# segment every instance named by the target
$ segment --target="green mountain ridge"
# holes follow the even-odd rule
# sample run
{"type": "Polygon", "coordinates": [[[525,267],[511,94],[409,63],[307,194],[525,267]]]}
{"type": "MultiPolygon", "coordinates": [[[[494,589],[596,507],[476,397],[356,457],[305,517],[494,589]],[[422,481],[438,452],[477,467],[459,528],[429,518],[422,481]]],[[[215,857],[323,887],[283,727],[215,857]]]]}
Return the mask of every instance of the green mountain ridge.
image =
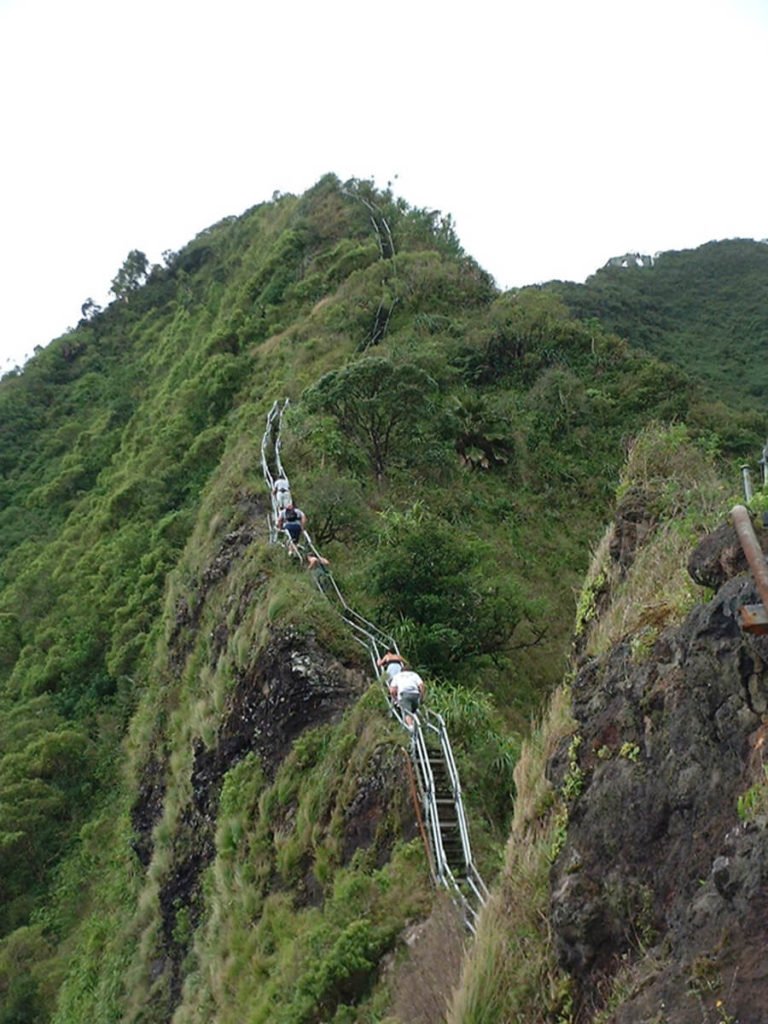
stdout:
{"type": "MultiPolygon", "coordinates": [[[[680,304],[673,318],[668,278],[659,278],[669,335],[643,324],[651,292],[599,271],[608,329],[582,293],[558,284],[503,293],[462,249],[450,221],[358,181],[341,183],[331,174],[302,196],[284,196],[213,226],[45,349],[0,388],[0,1022],[389,1021],[441,1020],[461,969],[462,936],[433,888],[402,768],[404,742],[360,648],[302,570],[268,539],[259,446],[267,412],[276,398],[290,398],[281,455],[312,532],[354,607],[389,629],[428,682],[430,705],[444,715],[456,750],[478,861],[490,885],[504,878],[504,849],[521,784],[512,780],[523,742],[567,668],[578,592],[612,509],[629,440],[639,435],[728,474],[763,446],[764,417],[711,396],[711,371],[683,358],[696,317],[683,329],[689,273],[714,275],[719,251],[738,299],[738,267],[755,258],[751,243],[712,243],[705,254],[664,254],[678,271],[680,304]],[[454,954],[442,974],[435,947],[450,934],[454,954]],[[403,982],[426,993],[418,1007],[403,1002],[403,982]]],[[[685,519],[686,544],[716,521],[715,503],[685,519]]],[[[749,302],[754,302],[757,346],[763,316],[757,279],[748,275],[749,302]]],[[[731,336],[710,331],[708,352],[731,336]]]]}
{"type": "Polygon", "coordinates": [[[765,401],[767,379],[762,356],[768,336],[768,247],[764,241],[735,239],[708,243],[691,250],[656,253],[651,266],[617,266],[611,260],[581,285],[556,282],[549,286],[564,299],[573,314],[585,320],[595,316],[607,328],[657,356],[673,361],[707,384],[713,393],[726,396],[732,404],[761,408],[765,401]]]}

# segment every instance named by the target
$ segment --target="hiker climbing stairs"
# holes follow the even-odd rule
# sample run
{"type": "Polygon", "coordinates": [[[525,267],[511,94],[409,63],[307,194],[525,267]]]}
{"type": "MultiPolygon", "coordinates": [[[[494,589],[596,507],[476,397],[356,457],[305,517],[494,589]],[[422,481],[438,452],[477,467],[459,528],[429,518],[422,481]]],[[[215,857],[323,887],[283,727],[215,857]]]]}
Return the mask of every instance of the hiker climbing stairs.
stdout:
{"type": "MultiPolygon", "coordinates": [[[[435,712],[421,707],[415,715],[413,727],[409,728],[398,706],[390,704],[390,712],[410,735],[410,764],[418,802],[417,813],[424,827],[429,862],[434,884],[447,888],[461,912],[466,925],[474,934],[477,917],[488,896],[488,891],[473,861],[459,777],[444,720],[435,712]]],[[[374,677],[380,678],[379,658],[388,651],[399,653],[395,639],[356,611],[347,603],[330,570],[325,569],[322,584],[316,576],[318,589],[335,607],[355,638],[368,652],[374,677]]],[[[282,419],[289,405],[287,398],[283,403],[275,401],[268,414],[261,445],[262,473],[272,499],[272,509],[266,520],[271,543],[281,540],[278,525],[280,511],[274,490],[277,479],[289,482],[280,458],[282,419]]],[[[305,529],[300,545],[294,549],[300,560],[312,555],[321,560],[321,555],[305,529]]]]}

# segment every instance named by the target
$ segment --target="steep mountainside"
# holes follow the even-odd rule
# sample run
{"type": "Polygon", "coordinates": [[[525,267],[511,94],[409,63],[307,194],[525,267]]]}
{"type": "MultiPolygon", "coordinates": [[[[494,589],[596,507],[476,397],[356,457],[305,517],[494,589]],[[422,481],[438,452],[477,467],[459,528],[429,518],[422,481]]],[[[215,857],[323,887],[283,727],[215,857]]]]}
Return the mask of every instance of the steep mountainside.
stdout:
{"type": "MultiPolygon", "coordinates": [[[[360,183],[327,176],[304,196],[284,196],[213,226],[148,274],[134,252],[121,270],[119,296],[106,310],[87,309],[82,322],[0,385],[0,1024],[385,1021],[440,1021],[459,969],[464,936],[455,916],[434,891],[407,775],[407,737],[392,717],[363,650],[299,563],[270,541],[259,445],[273,401],[289,397],[281,455],[312,532],[352,605],[387,629],[427,681],[430,707],[444,716],[454,744],[478,862],[488,883],[505,882],[503,852],[515,799],[513,776],[523,738],[566,668],[579,586],[607,519],[630,440],[655,421],[675,422],[662,444],[670,480],[697,466],[692,492],[717,475],[707,459],[743,460],[762,445],[763,419],[704,397],[695,378],[627,344],[595,322],[575,320],[557,298],[538,288],[503,294],[460,246],[449,221],[360,183]]],[[[583,1006],[594,980],[587,971],[546,1004],[564,1014],[566,991],[583,1006]]],[[[692,517],[680,542],[690,545],[713,522],[722,497],[692,517]]],[[[527,753],[518,767],[516,822],[540,780],[523,782],[527,753]]],[[[638,627],[637,654],[658,640],[652,620],[638,627]]],[[[556,739],[573,728],[563,703],[556,739]]],[[[509,916],[495,934],[510,937],[515,927],[509,916]]],[[[562,806],[550,787],[542,798],[550,808],[562,806]]],[[[685,587],[672,606],[690,607],[685,587]]],[[[659,509],[675,496],[661,486],[659,509]]]]}
{"type": "Polygon", "coordinates": [[[737,608],[758,599],[734,530],[725,522],[691,550],[694,524],[717,520],[729,494],[676,430],[643,434],[632,450],[614,520],[596,554],[582,598],[571,682],[557,694],[542,728],[525,749],[517,770],[518,800],[503,878],[482,924],[477,953],[469,961],[450,1021],[571,1020],[580,1024],[692,1024],[705,1021],[757,1024],[764,1020],[768,979],[761,954],[765,939],[765,883],[768,876],[767,787],[763,752],[768,692],[766,639],[740,630],[737,608]]]}
{"type": "Polygon", "coordinates": [[[707,383],[715,394],[727,396],[735,404],[763,408],[768,390],[768,369],[764,356],[768,333],[768,243],[741,239],[707,243],[693,250],[660,253],[648,266],[630,260],[626,267],[611,262],[587,279],[585,285],[555,283],[546,287],[563,298],[574,315],[584,319],[597,318],[603,326],[663,359],[669,359],[707,383]]]}
{"type": "MultiPolygon", "coordinates": [[[[655,1019],[690,1024],[706,1019],[737,1019],[744,1024],[764,1020],[768,975],[761,952],[766,942],[766,881],[768,877],[768,837],[765,814],[766,778],[764,763],[768,685],[766,638],[740,631],[734,608],[759,600],[737,557],[740,547],[732,529],[721,541],[726,563],[743,571],[720,587],[712,600],[695,608],[678,628],[668,630],[653,646],[646,660],[636,658],[628,640],[581,669],[572,686],[583,787],[570,806],[567,840],[553,867],[551,912],[558,960],[574,979],[575,1002],[584,1020],[593,1019],[592,1011],[614,1003],[613,1021],[626,1022],[655,1019]]],[[[695,552],[690,566],[695,575],[710,584],[723,578],[704,571],[695,552]]]]}

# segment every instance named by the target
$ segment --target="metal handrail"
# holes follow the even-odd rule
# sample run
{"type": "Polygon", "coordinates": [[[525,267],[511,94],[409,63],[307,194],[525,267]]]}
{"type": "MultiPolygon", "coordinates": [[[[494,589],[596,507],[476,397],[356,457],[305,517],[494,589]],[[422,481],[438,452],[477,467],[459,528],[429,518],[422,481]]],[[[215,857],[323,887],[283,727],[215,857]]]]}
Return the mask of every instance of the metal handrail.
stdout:
{"type": "Polygon", "coordinates": [[[441,744],[452,785],[455,805],[462,843],[465,855],[465,861],[471,864],[472,858],[468,830],[461,795],[461,785],[453,754],[441,716],[437,716],[441,722],[439,735],[441,744]]]}
{"type": "Polygon", "coordinates": [[[266,484],[269,489],[272,509],[271,515],[268,519],[270,542],[274,543],[277,539],[277,526],[280,511],[273,490],[275,477],[272,472],[268,453],[271,448],[273,462],[278,477],[283,477],[290,484],[287,475],[284,470],[280,456],[282,419],[290,404],[290,399],[285,398],[282,403],[276,400],[267,415],[266,425],[261,444],[261,454],[262,470],[266,484]]]}
{"type": "Polygon", "coordinates": [[[741,465],[742,484],[744,493],[745,501],[748,503],[753,499],[753,491],[750,468],[748,464],[741,465]]]}
{"type": "Polygon", "coordinates": [[[748,509],[741,505],[735,505],[731,510],[731,517],[743,551],[754,577],[757,590],[763,604],[768,611],[768,567],[765,556],[752,526],[751,517],[748,509]]]}
{"type": "MultiPolygon", "coordinates": [[[[746,504],[750,503],[754,496],[754,488],[751,469],[749,464],[745,463],[740,466],[740,472],[743,491],[746,504]]],[[[763,491],[768,490],[768,440],[761,450],[760,458],[757,461],[760,468],[759,485],[763,491]]]]}
{"type": "Polygon", "coordinates": [[[439,814],[436,801],[436,788],[424,738],[420,723],[414,725],[412,756],[417,768],[417,777],[420,781],[421,797],[425,810],[425,817],[429,826],[429,834],[433,857],[432,858],[435,883],[444,883],[448,866],[439,826],[439,814]]]}
{"type": "Polygon", "coordinates": [[[278,443],[275,438],[275,425],[281,422],[283,406],[280,402],[275,401],[267,415],[266,424],[261,443],[261,459],[263,476],[270,495],[272,513],[268,518],[268,526],[271,544],[276,542],[278,513],[277,505],[273,491],[274,483],[274,477],[271,471],[268,450],[271,448],[275,466],[280,476],[280,465],[278,443]]]}
{"type": "MultiPolygon", "coordinates": [[[[451,781],[453,790],[455,807],[465,861],[468,871],[474,867],[469,836],[469,831],[462,799],[460,778],[453,754],[448,734],[443,718],[438,713],[430,712],[439,723],[439,738],[451,781]]],[[[488,892],[478,873],[478,877],[487,897],[488,892]]]]}
{"type": "Polygon", "coordinates": [[[467,900],[449,864],[442,840],[442,833],[440,811],[437,801],[435,784],[428,752],[421,725],[417,718],[414,730],[412,749],[412,757],[417,767],[417,778],[422,778],[422,800],[426,812],[425,817],[428,824],[434,870],[434,881],[453,891],[454,898],[459,904],[464,912],[465,923],[474,933],[474,923],[476,913],[467,900]]]}
{"type": "Polygon", "coordinates": [[[387,305],[385,301],[385,279],[382,280],[382,293],[374,320],[374,328],[362,349],[366,349],[370,346],[379,342],[385,335],[388,329],[394,307],[399,302],[396,294],[398,286],[394,239],[388,222],[382,211],[374,204],[358,193],[342,188],[342,194],[363,204],[368,212],[369,218],[375,232],[381,261],[389,260],[394,284],[395,297],[386,312],[386,318],[382,326],[379,322],[381,315],[387,305]]]}

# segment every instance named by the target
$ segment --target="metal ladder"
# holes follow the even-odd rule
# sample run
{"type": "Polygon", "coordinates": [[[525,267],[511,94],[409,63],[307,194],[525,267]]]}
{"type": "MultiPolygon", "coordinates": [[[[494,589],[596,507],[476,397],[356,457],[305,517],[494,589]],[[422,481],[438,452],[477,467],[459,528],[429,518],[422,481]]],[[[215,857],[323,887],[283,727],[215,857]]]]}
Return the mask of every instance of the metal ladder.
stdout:
{"type": "MultiPolygon", "coordinates": [[[[417,810],[424,825],[430,869],[434,884],[447,889],[462,914],[465,925],[474,935],[478,913],[488,898],[488,890],[473,861],[458,772],[443,717],[424,707],[415,715],[413,729],[407,727],[399,707],[390,704],[390,712],[410,735],[410,763],[419,805],[417,810]]],[[[374,677],[378,680],[382,675],[376,661],[388,650],[400,653],[395,639],[357,612],[347,602],[329,570],[326,588],[317,583],[319,591],[334,605],[354,637],[368,651],[374,677]]],[[[272,499],[272,511],[268,518],[270,543],[278,542],[277,518],[278,512],[272,491],[274,480],[273,467],[278,476],[288,479],[280,458],[280,434],[283,416],[289,405],[289,399],[281,403],[276,401],[267,415],[266,426],[261,445],[261,456],[264,478],[272,499]]],[[[316,556],[321,555],[305,530],[302,544],[316,556]]]]}
{"type": "Polygon", "coordinates": [[[412,737],[411,756],[429,839],[430,866],[435,884],[448,888],[462,913],[466,926],[474,933],[478,914],[488,897],[488,889],[474,864],[458,772],[443,717],[430,710],[418,713],[412,737]]]}

